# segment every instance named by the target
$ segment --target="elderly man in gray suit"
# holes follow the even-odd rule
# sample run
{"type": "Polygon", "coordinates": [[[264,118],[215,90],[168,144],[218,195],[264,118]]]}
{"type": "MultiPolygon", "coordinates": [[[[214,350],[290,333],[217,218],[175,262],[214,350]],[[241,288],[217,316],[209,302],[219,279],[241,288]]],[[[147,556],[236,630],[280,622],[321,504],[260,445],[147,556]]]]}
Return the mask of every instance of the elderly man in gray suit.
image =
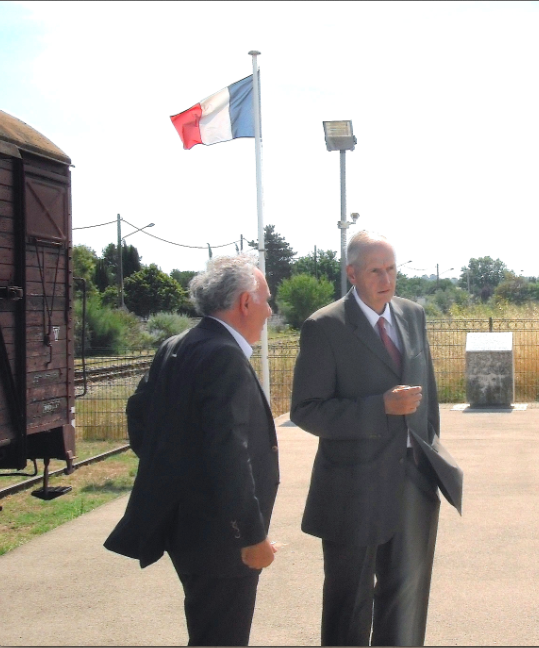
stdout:
{"type": "Polygon", "coordinates": [[[322,646],[375,645],[411,646],[424,645],[428,602],[440,503],[437,487],[460,512],[462,489],[462,471],[439,442],[439,411],[433,366],[426,334],[425,312],[418,304],[394,296],[397,270],[394,249],[384,237],[362,230],[350,240],[347,251],[347,274],[353,288],[340,300],[317,311],[303,324],[292,395],[291,421],[320,438],[302,525],[303,532],[322,538],[325,572],[322,619],[322,646]]]}

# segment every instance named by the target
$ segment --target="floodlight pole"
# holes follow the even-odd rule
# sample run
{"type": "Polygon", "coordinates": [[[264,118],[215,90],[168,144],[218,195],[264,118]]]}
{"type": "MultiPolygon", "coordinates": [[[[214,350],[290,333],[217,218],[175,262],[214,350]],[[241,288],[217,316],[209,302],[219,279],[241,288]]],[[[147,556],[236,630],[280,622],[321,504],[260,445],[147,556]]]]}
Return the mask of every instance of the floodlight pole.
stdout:
{"type": "Polygon", "coordinates": [[[341,231],[341,297],[345,297],[347,286],[346,261],[347,229],[349,225],[347,220],[346,207],[346,150],[340,150],[340,174],[341,196],[341,220],[339,224],[339,227],[341,231]]]}
{"type": "MultiPolygon", "coordinates": [[[[350,120],[339,120],[335,121],[323,121],[327,151],[339,150],[340,154],[340,183],[341,205],[341,218],[337,224],[341,232],[341,297],[345,296],[347,289],[346,258],[347,234],[347,230],[350,224],[347,219],[346,208],[346,150],[353,150],[357,141],[353,134],[352,123],[350,120]]],[[[355,223],[360,214],[352,213],[353,223],[355,223]]]]}

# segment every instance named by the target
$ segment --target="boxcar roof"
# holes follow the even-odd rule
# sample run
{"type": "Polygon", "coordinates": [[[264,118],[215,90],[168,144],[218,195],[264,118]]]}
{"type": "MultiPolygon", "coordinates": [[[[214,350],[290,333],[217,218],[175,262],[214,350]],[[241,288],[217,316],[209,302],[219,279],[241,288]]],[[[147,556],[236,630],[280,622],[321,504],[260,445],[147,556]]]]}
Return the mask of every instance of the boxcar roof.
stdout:
{"type": "Polygon", "coordinates": [[[29,152],[59,161],[66,164],[71,164],[70,158],[59,148],[47,138],[24,122],[0,110],[0,140],[14,145],[18,148],[29,152]]]}

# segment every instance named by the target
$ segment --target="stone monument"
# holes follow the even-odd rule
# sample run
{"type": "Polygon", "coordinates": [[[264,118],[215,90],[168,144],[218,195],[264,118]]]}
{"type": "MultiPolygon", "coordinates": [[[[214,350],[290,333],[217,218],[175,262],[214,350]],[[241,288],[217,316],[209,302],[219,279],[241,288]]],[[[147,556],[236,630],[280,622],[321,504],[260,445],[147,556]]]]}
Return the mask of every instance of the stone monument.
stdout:
{"type": "Polygon", "coordinates": [[[466,348],[466,396],[470,407],[510,407],[514,400],[514,379],[513,336],[511,332],[483,332],[479,333],[467,333],[466,348]]]}

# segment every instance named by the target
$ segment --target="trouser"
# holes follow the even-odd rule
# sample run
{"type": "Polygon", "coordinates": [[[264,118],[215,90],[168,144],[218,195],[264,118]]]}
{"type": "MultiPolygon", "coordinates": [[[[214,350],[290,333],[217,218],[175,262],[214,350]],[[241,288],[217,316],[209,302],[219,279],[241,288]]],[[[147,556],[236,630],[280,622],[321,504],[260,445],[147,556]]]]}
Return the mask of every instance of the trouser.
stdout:
{"type": "Polygon", "coordinates": [[[322,629],[322,646],[424,646],[430,585],[439,514],[440,500],[435,492],[422,490],[407,476],[405,480],[401,521],[398,530],[389,541],[382,545],[364,546],[338,544],[323,540],[325,578],[323,596],[322,629]]]}
{"type": "MultiPolygon", "coordinates": [[[[257,588],[260,572],[254,569],[249,575],[237,577],[218,577],[199,574],[178,574],[183,586],[185,597],[184,606],[190,646],[247,646],[248,644],[255,604],[257,588]]],[[[170,556],[174,565],[174,554],[169,551],[170,556]]]]}

